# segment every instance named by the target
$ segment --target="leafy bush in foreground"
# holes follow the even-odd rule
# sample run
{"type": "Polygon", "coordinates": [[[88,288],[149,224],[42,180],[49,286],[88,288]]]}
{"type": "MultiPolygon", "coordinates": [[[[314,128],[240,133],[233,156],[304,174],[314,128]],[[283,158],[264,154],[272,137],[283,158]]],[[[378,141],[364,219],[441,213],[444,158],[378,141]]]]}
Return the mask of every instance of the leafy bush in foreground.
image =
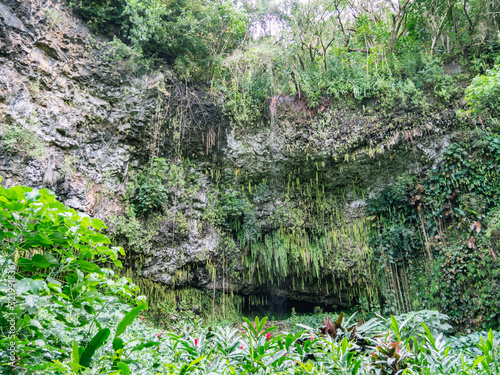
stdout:
{"type": "MultiPolygon", "coordinates": [[[[112,270],[98,266],[112,261],[117,268],[122,266],[117,256],[124,253],[122,248],[109,246],[111,240],[99,231],[106,226],[101,220],[92,219],[65,206],[56,200],[54,194],[46,189],[38,190],[21,186],[8,189],[0,188],[0,281],[0,326],[3,332],[15,332],[14,336],[6,335],[0,340],[0,358],[3,364],[9,363],[13,366],[3,366],[0,371],[27,373],[66,373],[70,366],[75,373],[90,366],[97,350],[104,344],[111,331],[130,307],[130,303],[140,302],[141,298],[136,296],[137,288],[128,279],[115,277],[112,270]],[[16,348],[13,362],[8,358],[10,345],[16,348]]],[[[122,350],[122,343],[113,341],[113,347],[122,350]]],[[[119,330],[125,323],[119,323],[115,337],[119,336],[119,330]]],[[[139,308],[144,309],[147,305],[141,304],[139,308]]],[[[121,361],[113,360],[115,366],[121,361]]]]}

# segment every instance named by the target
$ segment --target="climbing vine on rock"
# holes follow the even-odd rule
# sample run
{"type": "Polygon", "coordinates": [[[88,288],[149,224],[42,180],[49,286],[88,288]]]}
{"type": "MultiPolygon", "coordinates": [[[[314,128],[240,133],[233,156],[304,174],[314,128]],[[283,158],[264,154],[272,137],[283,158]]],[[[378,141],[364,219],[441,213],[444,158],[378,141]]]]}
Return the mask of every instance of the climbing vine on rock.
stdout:
{"type": "Polygon", "coordinates": [[[440,308],[452,317],[456,325],[463,328],[473,325],[483,325],[498,326],[499,321],[497,301],[500,295],[498,284],[500,269],[497,261],[495,237],[500,199],[500,137],[487,131],[477,130],[465,136],[461,133],[442,153],[443,160],[437,168],[413,177],[401,178],[391,187],[369,202],[368,214],[372,215],[373,225],[370,243],[376,252],[382,274],[388,288],[393,292],[394,308],[403,311],[429,305],[440,308]]]}

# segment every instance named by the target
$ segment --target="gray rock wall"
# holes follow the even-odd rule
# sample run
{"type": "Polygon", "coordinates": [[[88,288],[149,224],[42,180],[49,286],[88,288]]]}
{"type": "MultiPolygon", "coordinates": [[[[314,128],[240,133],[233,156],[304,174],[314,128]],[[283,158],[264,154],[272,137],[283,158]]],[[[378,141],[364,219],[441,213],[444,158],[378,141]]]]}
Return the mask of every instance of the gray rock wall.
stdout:
{"type": "MultiPolygon", "coordinates": [[[[362,217],[364,202],[351,191],[354,184],[372,196],[405,172],[415,173],[424,165],[431,166],[438,161],[440,150],[446,145],[455,114],[452,108],[424,114],[418,110],[396,110],[390,116],[376,111],[325,102],[319,110],[311,111],[299,99],[282,97],[278,99],[276,117],[271,120],[264,106],[265,120],[257,129],[232,129],[220,106],[220,98],[212,98],[201,88],[188,88],[165,68],[145,69],[138,63],[114,59],[111,40],[94,35],[83,22],[74,17],[64,1],[9,0],[0,3],[0,170],[3,186],[22,184],[38,188],[47,187],[55,191],[61,201],[74,208],[105,219],[111,214],[124,214],[120,197],[124,192],[130,173],[145,164],[152,155],[170,158],[179,154],[191,159],[200,173],[215,169],[221,172],[223,180],[236,186],[243,181],[267,179],[275,192],[271,200],[255,204],[260,227],[270,231],[275,230],[270,219],[283,201],[285,176],[292,172],[307,180],[319,173],[329,195],[333,198],[340,187],[346,191],[346,212],[353,217],[362,217]],[[20,137],[12,143],[12,129],[22,129],[22,133],[35,135],[23,144],[20,137]],[[180,132],[180,143],[174,141],[174,131],[180,132]],[[42,151],[34,155],[35,146],[42,151]]],[[[157,222],[157,232],[139,258],[132,256],[128,265],[154,280],[172,286],[175,273],[189,267],[190,275],[176,280],[177,286],[212,287],[211,277],[206,266],[207,260],[218,256],[219,233],[200,214],[208,205],[207,194],[213,189],[212,180],[205,179],[191,207],[174,207],[186,215],[188,224],[187,235],[171,242],[171,230],[167,222],[157,222]]],[[[335,304],[339,298],[316,294],[310,289],[298,290],[286,282],[272,292],[289,298],[335,304]]],[[[236,278],[224,287],[246,294],[271,292],[269,288],[236,278]]],[[[241,258],[240,249],[230,254],[233,259],[241,258]]],[[[241,262],[235,262],[235,272],[243,269],[241,262]]],[[[222,289],[222,280],[216,279],[216,287],[222,289]]]]}

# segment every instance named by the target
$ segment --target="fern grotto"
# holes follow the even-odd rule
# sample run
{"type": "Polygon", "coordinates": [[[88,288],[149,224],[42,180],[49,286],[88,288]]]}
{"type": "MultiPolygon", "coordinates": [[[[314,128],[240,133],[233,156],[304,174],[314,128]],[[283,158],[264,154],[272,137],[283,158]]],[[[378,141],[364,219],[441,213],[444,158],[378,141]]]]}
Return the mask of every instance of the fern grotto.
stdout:
{"type": "Polygon", "coordinates": [[[500,12],[499,0],[0,0],[0,374],[45,375],[327,375],[500,375],[500,12]]]}

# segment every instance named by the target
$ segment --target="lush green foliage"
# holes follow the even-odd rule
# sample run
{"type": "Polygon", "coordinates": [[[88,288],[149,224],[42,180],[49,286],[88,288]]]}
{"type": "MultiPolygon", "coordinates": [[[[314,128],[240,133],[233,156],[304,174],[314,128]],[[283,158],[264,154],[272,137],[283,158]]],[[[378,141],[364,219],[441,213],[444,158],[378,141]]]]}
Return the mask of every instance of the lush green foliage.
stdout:
{"type": "MultiPolygon", "coordinates": [[[[326,97],[336,99],[352,99],[363,106],[368,98],[377,100],[381,109],[392,111],[402,105],[410,110],[427,110],[429,97],[439,105],[446,105],[462,96],[463,89],[459,82],[470,79],[470,75],[483,73],[498,60],[498,36],[492,31],[499,28],[499,4],[475,0],[468,2],[428,0],[390,2],[385,0],[376,1],[374,6],[366,7],[353,2],[320,0],[246,1],[239,5],[230,0],[220,1],[185,0],[179,1],[153,0],[74,0],[72,4],[84,19],[101,32],[118,35],[133,47],[134,54],[164,58],[183,78],[208,81],[215,92],[225,94],[224,109],[235,125],[256,126],[267,112],[268,100],[281,95],[293,95],[305,100],[308,106],[314,108],[324,103],[326,97]],[[456,74],[465,70],[466,74],[456,74]]],[[[478,78],[468,91],[473,108],[489,107],[484,94],[488,92],[494,95],[494,87],[478,78]]],[[[489,72],[485,79],[492,83],[495,74],[489,72]]]]}
{"type": "Polygon", "coordinates": [[[294,95],[305,100],[309,107],[316,108],[327,102],[326,97],[341,100],[353,98],[358,104],[366,104],[366,99],[376,99],[380,107],[386,112],[401,106],[411,109],[427,110],[429,96],[442,105],[459,98],[463,90],[457,82],[467,78],[459,72],[464,68],[473,74],[481,73],[497,59],[498,38],[491,30],[485,31],[480,24],[496,28],[498,17],[494,12],[498,5],[487,5],[476,0],[464,5],[456,1],[447,2],[430,0],[386,2],[376,1],[370,7],[351,2],[318,0],[301,1],[290,0],[271,4],[264,1],[248,2],[245,6],[253,22],[253,40],[234,52],[216,72],[218,88],[226,94],[225,108],[235,124],[253,125],[260,120],[264,107],[271,107],[267,99],[283,95],[294,95]],[[459,62],[462,69],[452,68],[459,62]],[[445,65],[452,62],[451,67],[445,65]]]}
{"type": "Polygon", "coordinates": [[[129,41],[137,49],[143,50],[146,54],[164,58],[169,62],[174,64],[178,72],[186,78],[195,77],[202,74],[228,52],[237,47],[244,37],[247,29],[247,16],[230,1],[212,1],[190,0],[175,1],[153,0],[101,0],[97,1],[85,0],[76,0],[71,2],[84,19],[101,32],[113,33],[117,31],[122,38],[129,41]]]}
{"type": "MultiPolygon", "coordinates": [[[[114,228],[113,233],[113,239],[118,240],[124,238],[129,249],[144,252],[148,250],[152,238],[156,235],[157,231],[155,228],[142,222],[137,218],[137,214],[134,210],[133,206],[128,206],[124,215],[110,216],[109,219],[114,228]]],[[[156,224],[156,220],[152,220],[152,224],[156,224]]]]}
{"type": "MultiPolygon", "coordinates": [[[[104,227],[101,221],[83,216],[59,203],[49,191],[20,187],[0,189],[0,238],[2,242],[2,287],[0,291],[1,327],[4,332],[10,331],[11,320],[15,322],[14,344],[17,350],[13,368],[5,365],[0,371],[5,373],[56,374],[142,374],[154,372],[160,374],[208,374],[221,373],[244,374],[323,374],[337,372],[352,374],[395,374],[400,372],[415,374],[496,374],[499,368],[497,339],[492,331],[475,343],[479,352],[461,339],[446,338],[441,334],[449,329],[445,316],[432,311],[422,311],[388,319],[379,316],[364,323],[355,321],[354,315],[345,319],[342,313],[334,322],[327,317],[321,330],[305,326],[296,333],[273,333],[277,328],[266,325],[266,319],[245,322],[243,336],[235,328],[219,326],[212,329],[201,328],[196,321],[167,332],[150,327],[137,317],[146,306],[143,302],[132,309],[129,304],[141,300],[135,296],[136,287],[127,279],[114,277],[113,272],[96,264],[112,261],[119,267],[118,255],[123,249],[109,246],[109,239],[98,231],[104,227]],[[14,272],[14,280],[8,280],[7,274],[14,272]]],[[[0,355],[6,363],[11,339],[5,337],[1,340],[0,355]]]]}
{"type": "MultiPolygon", "coordinates": [[[[124,254],[122,248],[110,246],[110,240],[99,231],[106,227],[102,221],[90,218],[66,207],[55,199],[54,194],[44,189],[40,190],[20,186],[9,189],[0,188],[0,227],[1,259],[0,324],[3,332],[10,332],[15,327],[14,339],[5,334],[0,342],[2,363],[8,364],[8,347],[14,343],[16,350],[14,369],[26,373],[78,373],[91,365],[96,352],[104,344],[116,324],[130,305],[141,300],[136,296],[137,288],[128,279],[115,277],[112,271],[101,266],[112,261],[117,268],[121,266],[118,256],[124,254]]],[[[121,355],[115,361],[109,360],[109,367],[126,368],[127,364],[122,362],[121,355]]],[[[117,326],[116,340],[130,322],[130,316],[117,326]]],[[[12,366],[2,366],[0,371],[11,374],[12,366]]],[[[114,347],[122,353],[123,345],[117,342],[114,347]]]]}
{"type": "Polygon", "coordinates": [[[451,144],[443,153],[443,160],[437,168],[419,176],[402,178],[378,197],[370,202],[369,211],[373,215],[375,226],[371,240],[372,246],[376,249],[381,271],[389,288],[395,291],[395,311],[411,310],[419,306],[435,306],[446,312],[463,329],[484,324],[498,327],[499,321],[497,301],[500,292],[496,283],[500,270],[495,252],[498,247],[497,237],[491,237],[489,227],[496,228],[499,207],[500,137],[487,132],[477,131],[469,134],[468,138],[451,144]]]}
{"type": "Polygon", "coordinates": [[[487,71],[485,75],[480,75],[474,78],[470,86],[467,88],[465,97],[470,107],[470,111],[475,114],[486,116],[487,119],[491,119],[496,122],[498,121],[498,115],[500,115],[500,66],[496,65],[493,69],[487,71]]]}
{"type": "Polygon", "coordinates": [[[133,208],[137,215],[149,215],[155,212],[164,212],[168,206],[174,205],[180,200],[190,200],[199,188],[199,178],[195,172],[191,170],[191,166],[189,161],[170,162],[163,158],[153,158],[147,166],[137,171],[128,186],[128,190],[125,197],[133,208]]]}
{"type": "Polygon", "coordinates": [[[167,223],[171,228],[173,244],[176,238],[184,238],[188,231],[187,213],[185,212],[193,203],[194,198],[199,189],[201,181],[199,174],[194,171],[191,164],[188,160],[182,160],[175,162],[169,162],[163,158],[153,158],[147,166],[132,172],[123,201],[125,212],[121,215],[113,215],[109,218],[112,225],[112,238],[137,253],[142,254],[147,253],[151,246],[151,242],[158,233],[158,226],[160,222],[167,223]]]}

